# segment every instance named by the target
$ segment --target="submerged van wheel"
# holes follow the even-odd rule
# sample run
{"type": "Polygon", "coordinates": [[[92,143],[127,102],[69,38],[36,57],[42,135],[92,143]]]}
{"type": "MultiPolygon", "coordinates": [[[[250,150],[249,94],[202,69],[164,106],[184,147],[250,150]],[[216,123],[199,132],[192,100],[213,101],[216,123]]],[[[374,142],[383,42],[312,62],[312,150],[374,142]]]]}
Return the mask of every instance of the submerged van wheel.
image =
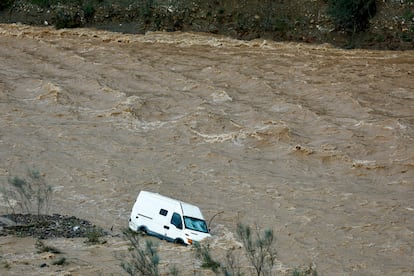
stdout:
{"type": "Polygon", "coordinates": [[[181,239],[175,239],[174,242],[176,244],[185,245],[184,241],[181,239]]]}
{"type": "Polygon", "coordinates": [[[140,226],[137,230],[137,232],[144,234],[147,234],[147,230],[146,227],[141,226],[141,228],[140,226]]]}

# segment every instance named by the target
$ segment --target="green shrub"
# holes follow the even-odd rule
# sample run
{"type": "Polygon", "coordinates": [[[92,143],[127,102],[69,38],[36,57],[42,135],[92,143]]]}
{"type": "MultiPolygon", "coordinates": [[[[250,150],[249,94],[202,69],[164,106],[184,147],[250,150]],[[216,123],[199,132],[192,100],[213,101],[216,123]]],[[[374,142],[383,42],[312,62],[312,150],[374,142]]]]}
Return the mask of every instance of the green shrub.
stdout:
{"type": "Polygon", "coordinates": [[[208,245],[206,247],[205,245],[201,246],[200,243],[196,242],[195,241],[194,245],[196,252],[196,257],[202,261],[201,268],[206,268],[211,270],[215,273],[218,274],[221,266],[220,262],[214,260],[212,256],[211,257],[210,249],[208,245]]]}
{"type": "Polygon", "coordinates": [[[0,3],[0,11],[7,9],[9,7],[11,7],[14,2],[14,0],[1,0],[0,3]]]}
{"type": "Polygon", "coordinates": [[[410,32],[403,32],[401,35],[401,40],[405,42],[410,42],[414,40],[414,33],[410,32]]]}
{"type": "Polygon", "coordinates": [[[52,3],[50,2],[54,0],[31,0],[32,3],[41,7],[49,7],[52,3]]]}
{"type": "MultiPolygon", "coordinates": [[[[276,257],[276,252],[274,242],[275,241],[272,230],[266,230],[262,233],[257,229],[253,233],[250,227],[239,223],[237,226],[237,234],[243,244],[244,251],[255,271],[257,276],[264,275],[270,275],[273,268],[276,257]]],[[[241,275],[240,269],[240,265],[234,254],[234,250],[229,250],[226,255],[225,263],[224,264],[217,261],[211,255],[209,246],[204,245],[202,246],[198,243],[194,244],[196,251],[196,257],[202,261],[201,267],[210,269],[216,274],[223,273],[223,275],[241,275]]]]}
{"type": "Polygon", "coordinates": [[[315,268],[311,265],[309,265],[309,267],[305,269],[301,269],[297,268],[292,272],[292,276],[317,276],[318,274],[315,268]]]}
{"type": "Polygon", "coordinates": [[[66,262],[66,258],[64,257],[62,257],[57,260],[53,262],[52,261],[52,265],[64,265],[66,262]]]}
{"type": "Polygon", "coordinates": [[[78,13],[72,14],[66,13],[65,11],[61,10],[57,12],[55,20],[55,27],[56,29],[69,28],[74,28],[81,27],[82,25],[81,17],[78,13]]]}
{"type": "Polygon", "coordinates": [[[369,25],[369,20],[375,15],[376,11],[376,4],[375,0],[330,0],[329,3],[328,13],[333,19],[337,27],[346,31],[354,33],[366,30],[369,25]]]}
{"type": "Polygon", "coordinates": [[[3,261],[1,265],[1,267],[3,267],[5,269],[10,269],[11,268],[10,264],[6,261],[3,261]]]}
{"type": "Polygon", "coordinates": [[[375,42],[377,42],[381,43],[385,41],[385,36],[381,34],[377,34],[375,37],[375,42]]]}
{"type": "Polygon", "coordinates": [[[82,4],[84,0],[29,0],[31,3],[40,7],[46,8],[51,6],[60,4],[71,5],[78,5],[78,6],[82,4]]]}
{"type": "MultiPolygon", "coordinates": [[[[275,240],[272,230],[266,230],[260,233],[259,229],[252,231],[250,227],[242,224],[237,224],[237,234],[243,245],[243,249],[246,256],[255,270],[255,273],[250,273],[245,275],[273,275],[272,271],[276,259],[275,240]]],[[[149,240],[142,241],[141,234],[133,232],[129,230],[124,230],[124,238],[130,242],[129,256],[122,255],[121,267],[130,275],[143,275],[147,276],[170,275],[178,275],[178,271],[174,265],[168,273],[158,271],[159,260],[157,249],[158,245],[149,240]]],[[[201,244],[194,241],[195,257],[201,261],[201,267],[209,269],[217,275],[234,276],[244,275],[241,270],[241,265],[237,256],[234,248],[228,250],[225,257],[222,262],[218,261],[211,253],[209,244],[201,244]]],[[[295,268],[292,272],[291,276],[317,276],[316,269],[311,265],[304,269],[295,268]]]]}
{"type": "Polygon", "coordinates": [[[155,11],[153,11],[156,5],[155,0],[139,0],[138,3],[139,6],[142,7],[142,12],[143,16],[149,18],[153,16],[154,12],[155,11]]]}
{"type": "Polygon", "coordinates": [[[86,21],[91,21],[93,18],[95,14],[96,10],[92,2],[89,2],[82,7],[82,8],[86,21]]]}
{"type": "Polygon", "coordinates": [[[195,242],[194,247],[196,251],[195,255],[197,259],[201,260],[201,267],[204,268],[209,269],[217,275],[221,273],[226,276],[238,276],[242,275],[240,268],[240,264],[238,258],[236,258],[235,249],[233,248],[229,249],[226,253],[225,262],[221,263],[213,258],[211,254],[209,245],[201,245],[197,242],[195,242]]]}
{"type": "Polygon", "coordinates": [[[101,229],[98,229],[94,227],[86,233],[87,241],[86,239],[85,243],[90,244],[102,244],[106,243],[106,241],[102,241],[100,238],[104,235],[101,229]]]}
{"type": "Polygon", "coordinates": [[[143,243],[140,238],[140,234],[135,233],[129,230],[125,230],[123,234],[124,234],[124,238],[130,242],[130,246],[129,250],[130,254],[129,258],[127,258],[121,263],[121,267],[130,275],[157,276],[159,275],[159,268],[158,270],[159,260],[158,251],[157,253],[158,244],[153,243],[152,240],[146,240],[143,243]]]}
{"type": "Polygon", "coordinates": [[[405,10],[402,16],[405,21],[409,22],[413,20],[414,18],[414,11],[409,8],[405,9],[405,10]]]}
{"type": "Polygon", "coordinates": [[[247,255],[247,256],[255,270],[257,275],[259,276],[263,274],[270,274],[273,267],[276,256],[276,252],[274,243],[275,239],[274,238],[273,231],[269,229],[265,230],[262,234],[257,228],[253,236],[253,234],[250,227],[239,223],[237,226],[237,234],[244,246],[244,249],[247,255]]]}

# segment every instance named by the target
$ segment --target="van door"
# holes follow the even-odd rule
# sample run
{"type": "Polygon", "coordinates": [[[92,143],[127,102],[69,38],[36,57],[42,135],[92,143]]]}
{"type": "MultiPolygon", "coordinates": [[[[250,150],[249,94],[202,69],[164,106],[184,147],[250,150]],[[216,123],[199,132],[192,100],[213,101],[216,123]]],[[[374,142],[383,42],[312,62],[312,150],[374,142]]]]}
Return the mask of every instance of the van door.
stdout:
{"type": "Polygon", "coordinates": [[[172,213],[174,209],[174,205],[163,202],[160,202],[160,206],[154,217],[153,225],[154,229],[154,233],[155,232],[160,235],[162,239],[168,239],[168,232],[170,231],[171,227],[171,226],[170,222],[172,217],[172,213]]]}
{"type": "Polygon", "coordinates": [[[185,242],[183,233],[183,221],[181,215],[178,213],[174,212],[172,215],[171,220],[169,225],[169,229],[167,230],[166,234],[168,238],[169,239],[173,241],[180,239],[184,242],[185,242]]]}
{"type": "Polygon", "coordinates": [[[168,209],[161,208],[159,212],[159,216],[157,218],[158,222],[157,231],[160,235],[165,236],[167,236],[167,232],[169,228],[169,223],[170,219],[169,218],[171,215],[170,211],[166,210],[168,209]]]}

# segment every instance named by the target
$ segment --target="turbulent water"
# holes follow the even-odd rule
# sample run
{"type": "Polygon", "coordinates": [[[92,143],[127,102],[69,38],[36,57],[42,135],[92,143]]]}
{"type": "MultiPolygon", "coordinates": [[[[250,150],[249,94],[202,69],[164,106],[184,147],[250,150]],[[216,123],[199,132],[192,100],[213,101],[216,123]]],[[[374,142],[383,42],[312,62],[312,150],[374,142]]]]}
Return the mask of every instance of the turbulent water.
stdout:
{"type": "MultiPolygon", "coordinates": [[[[27,167],[36,167],[54,189],[50,212],[78,216],[119,233],[126,225],[132,205],[139,190],[150,190],[200,206],[207,220],[220,212],[211,223],[211,248],[219,256],[239,245],[235,231],[238,221],[262,229],[273,229],[276,237],[277,258],[274,275],[284,274],[292,268],[313,264],[321,275],[413,275],[414,268],[414,52],[351,50],[341,50],[325,45],[310,45],[259,40],[247,42],[209,35],[186,33],[148,33],[144,35],[129,35],[88,29],[58,30],[17,25],[0,25],[0,174],[3,185],[9,176],[24,175],[27,167]]],[[[0,241],[0,259],[11,265],[0,267],[0,274],[42,273],[107,274],[122,272],[117,255],[127,251],[127,244],[115,236],[106,244],[91,248],[75,240],[57,240],[51,242],[67,253],[68,266],[39,268],[48,257],[36,255],[32,240],[4,236],[0,241]]],[[[191,248],[159,242],[164,268],[176,264],[183,275],[206,274],[194,260],[191,248]]],[[[241,257],[240,266],[249,272],[249,263],[241,257]]],[[[8,213],[7,204],[1,204],[1,213],[8,213]]]]}

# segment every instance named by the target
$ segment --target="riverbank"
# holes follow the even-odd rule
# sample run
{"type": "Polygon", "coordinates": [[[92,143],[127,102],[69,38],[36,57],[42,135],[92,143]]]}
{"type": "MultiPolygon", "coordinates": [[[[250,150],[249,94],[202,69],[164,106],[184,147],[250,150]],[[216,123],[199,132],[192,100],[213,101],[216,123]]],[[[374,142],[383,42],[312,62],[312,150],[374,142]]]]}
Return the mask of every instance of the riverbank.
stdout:
{"type": "Polygon", "coordinates": [[[0,13],[0,23],[20,23],[39,26],[44,25],[52,25],[58,28],[71,27],[84,27],[95,28],[126,33],[145,33],[149,31],[161,31],[202,32],[222,35],[242,40],[263,39],[278,41],[288,41],[323,44],[328,43],[337,47],[348,48],[360,48],[388,50],[405,50],[414,49],[414,3],[410,1],[380,1],[377,5],[377,13],[370,21],[370,26],[366,31],[352,35],[340,30],[336,29],[327,11],[329,5],[323,0],[287,1],[207,1],[131,1],[125,0],[114,3],[110,1],[62,1],[58,4],[52,5],[50,1],[36,1],[44,4],[33,4],[31,0],[16,0],[13,5],[0,13]]]}

